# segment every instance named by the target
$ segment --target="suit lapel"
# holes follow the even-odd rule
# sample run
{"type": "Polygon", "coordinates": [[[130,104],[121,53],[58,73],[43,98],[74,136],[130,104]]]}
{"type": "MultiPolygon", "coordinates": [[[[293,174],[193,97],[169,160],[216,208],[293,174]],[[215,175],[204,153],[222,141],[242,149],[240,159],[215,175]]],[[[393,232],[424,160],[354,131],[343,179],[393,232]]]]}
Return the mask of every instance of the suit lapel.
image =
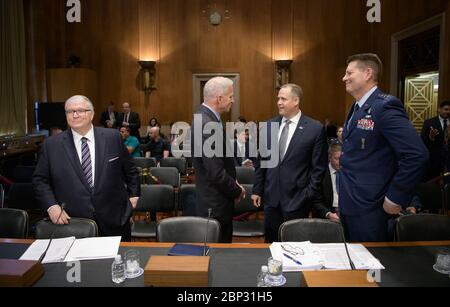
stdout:
{"type": "Polygon", "coordinates": [[[307,116],[302,115],[300,118],[299,122],[295,129],[296,129],[293,135],[285,154],[282,162],[285,161],[296,146],[299,141],[301,140],[302,136],[304,133],[308,128],[308,121],[306,117],[307,116]]]}
{"type": "Polygon", "coordinates": [[[95,173],[94,190],[96,190],[100,185],[101,181],[100,173],[101,175],[101,170],[105,168],[106,166],[102,165],[106,162],[105,156],[106,148],[106,139],[102,132],[98,129],[94,127],[95,147],[95,173]]]}
{"type": "Polygon", "coordinates": [[[76,174],[79,178],[88,191],[91,191],[83,172],[81,166],[80,160],[75,147],[72,133],[70,128],[64,132],[65,134],[63,137],[63,145],[69,160],[76,174]]]}

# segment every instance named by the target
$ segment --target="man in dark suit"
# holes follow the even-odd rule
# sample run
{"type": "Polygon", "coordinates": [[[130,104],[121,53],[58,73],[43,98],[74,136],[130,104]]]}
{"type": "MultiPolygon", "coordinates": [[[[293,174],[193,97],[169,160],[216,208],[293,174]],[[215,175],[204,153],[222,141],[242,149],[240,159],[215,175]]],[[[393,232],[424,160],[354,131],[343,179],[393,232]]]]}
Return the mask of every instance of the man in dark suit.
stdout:
{"type": "Polygon", "coordinates": [[[193,145],[192,150],[193,161],[196,177],[197,216],[207,217],[211,210],[211,217],[218,220],[221,225],[222,234],[221,243],[231,243],[233,230],[232,223],[234,203],[239,201],[245,197],[245,191],[243,187],[236,182],[236,174],[233,157],[227,157],[225,154],[227,146],[230,146],[228,139],[225,135],[221,121],[220,114],[230,111],[233,101],[233,81],[227,78],[217,77],[208,81],[204,88],[204,97],[205,101],[194,115],[192,134],[193,145]],[[211,137],[217,141],[210,144],[211,137]],[[208,132],[211,127],[215,133],[208,132]]]}
{"type": "Polygon", "coordinates": [[[236,138],[234,142],[234,148],[233,146],[234,154],[234,161],[236,167],[255,167],[256,157],[251,157],[250,146],[254,146],[250,142],[249,135],[249,131],[245,129],[238,129],[236,133],[236,138]]]}
{"type": "Polygon", "coordinates": [[[377,88],[378,80],[382,73],[382,63],[376,54],[361,54],[349,57],[347,61],[348,66],[343,80],[347,91],[356,101],[350,110],[344,127],[343,140],[343,152],[341,160],[339,195],[339,204],[340,216],[348,240],[354,242],[387,241],[388,220],[389,216],[398,214],[403,208],[409,207],[414,194],[414,190],[422,179],[424,167],[428,159],[428,153],[423,143],[409,120],[402,103],[397,98],[385,94],[377,88]]]}
{"type": "Polygon", "coordinates": [[[322,181],[320,198],[315,199],[313,202],[313,217],[328,219],[336,222],[340,222],[338,210],[338,202],[339,198],[338,193],[339,192],[337,187],[339,182],[340,159],[342,151],[342,145],[334,143],[329,146],[328,155],[329,164],[322,181]]]}
{"type": "Polygon", "coordinates": [[[52,222],[56,224],[68,224],[71,216],[96,220],[101,236],[122,236],[122,240],[130,240],[131,235],[129,219],[140,195],[140,187],[139,174],[117,130],[93,127],[94,108],[90,100],[83,96],[73,96],[65,102],[66,117],[69,129],[58,135],[47,139],[43,144],[40,158],[33,176],[33,181],[36,197],[43,209],[47,211],[52,222]],[[65,204],[64,212],[60,207],[65,204]]]}
{"type": "Polygon", "coordinates": [[[129,127],[131,132],[131,135],[137,138],[140,140],[139,128],[141,127],[141,123],[140,121],[139,114],[131,111],[131,107],[129,103],[128,102],[124,102],[122,106],[123,110],[123,113],[120,113],[117,120],[116,125],[117,128],[124,127],[129,127]]]}
{"type": "Polygon", "coordinates": [[[427,120],[424,123],[421,134],[422,139],[428,149],[430,157],[430,161],[426,179],[430,180],[441,175],[444,172],[448,170],[449,155],[448,144],[448,128],[450,125],[449,115],[450,117],[450,101],[443,101],[440,105],[439,114],[438,116],[427,120]]]}
{"type": "Polygon", "coordinates": [[[114,111],[114,104],[112,101],[108,106],[106,111],[102,112],[100,122],[101,125],[106,128],[113,128],[118,118],[118,113],[114,111]]]}
{"type": "Polygon", "coordinates": [[[308,217],[314,198],[319,197],[320,187],[327,163],[327,141],[324,126],[320,123],[304,115],[300,110],[299,105],[304,93],[299,85],[287,84],[280,89],[278,96],[278,107],[280,116],[269,121],[268,129],[272,128],[274,123],[279,125],[277,152],[279,156],[279,164],[273,168],[265,168],[262,159],[256,169],[255,181],[252,198],[254,205],[258,207],[264,204],[265,218],[265,239],[268,243],[278,240],[278,228],[284,221],[308,217]]]}

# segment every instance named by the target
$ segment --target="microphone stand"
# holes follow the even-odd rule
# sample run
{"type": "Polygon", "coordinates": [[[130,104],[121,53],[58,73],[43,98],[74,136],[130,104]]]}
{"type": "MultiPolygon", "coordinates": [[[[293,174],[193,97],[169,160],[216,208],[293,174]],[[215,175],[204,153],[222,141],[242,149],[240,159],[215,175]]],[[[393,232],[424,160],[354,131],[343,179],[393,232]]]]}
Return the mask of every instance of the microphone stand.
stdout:
{"type": "MultiPolygon", "coordinates": [[[[40,257],[38,261],[39,263],[43,263],[42,262],[46,255],[48,251],[53,239],[57,229],[55,227],[55,230],[53,230],[52,234],[51,234],[49,242],[45,250],[41,256],[40,257]]],[[[65,207],[65,203],[62,203],[61,207],[61,211],[55,223],[55,225],[57,224],[61,217],[65,207]]]]}
{"type": "Polygon", "coordinates": [[[345,234],[342,224],[341,227],[341,232],[345,249],[347,256],[348,259],[350,264],[351,270],[356,270],[356,268],[351,258],[349,253],[347,244],[345,236],[345,234]]]}
{"type": "Polygon", "coordinates": [[[209,247],[208,250],[206,250],[207,246],[206,246],[208,231],[208,226],[212,211],[212,208],[208,208],[208,217],[206,225],[206,230],[204,239],[204,243],[203,256],[204,256],[208,255],[209,251],[209,247]]]}

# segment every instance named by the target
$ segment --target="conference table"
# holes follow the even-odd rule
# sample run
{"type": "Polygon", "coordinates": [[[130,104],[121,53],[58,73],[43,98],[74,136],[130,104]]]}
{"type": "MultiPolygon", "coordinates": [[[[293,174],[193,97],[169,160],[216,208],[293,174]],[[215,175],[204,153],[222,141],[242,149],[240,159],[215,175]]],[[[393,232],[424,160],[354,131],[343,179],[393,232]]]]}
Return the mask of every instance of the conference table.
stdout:
{"type": "MultiPolygon", "coordinates": [[[[437,241],[435,242],[413,242],[367,243],[362,244],[383,264],[386,269],[381,271],[380,278],[378,285],[382,287],[414,287],[418,286],[433,287],[450,287],[450,276],[436,272],[433,268],[437,253],[444,248],[450,247],[450,241],[437,241]]],[[[210,254],[209,287],[256,287],[256,281],[261,265],[266,264],[270,253],[269,244],[209,244],[210,254]]],[[[65,263],[44,264],[45,275],[33,286],[38,287],[128,287],[144,287],[144,276],[133,279],[128,279],[118,286],[111,281],[111,270],[112,258],[99,260],[82,261],[80,267],[80,282],[69,282],[67,277],[71,268],[65,263]]],[[[166,255],[173,243],[132,242],[120,244],[119,252],[123,255],[127,250],[134,249],[139,251],[141,264],[143,268],[152,255],[166,255]]],[[[18,259],[34,240],[0,239],[0,258],[7,259],[18,259]]],[[[303,274],[299,272],[289,272],[284,274],[287,280],[285,287],[301,287],[303,274]]]]}

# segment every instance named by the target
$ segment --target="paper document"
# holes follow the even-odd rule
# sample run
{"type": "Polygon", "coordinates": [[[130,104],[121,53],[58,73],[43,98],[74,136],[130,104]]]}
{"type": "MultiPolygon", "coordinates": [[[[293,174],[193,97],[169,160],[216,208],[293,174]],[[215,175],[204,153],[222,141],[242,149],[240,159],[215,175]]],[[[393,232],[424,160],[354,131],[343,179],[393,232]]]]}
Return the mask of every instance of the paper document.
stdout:
{"type": "MultiPolygon", "coordinates": [[[[340,243],[341,244],[313,244],[318,247],[318,248],[325,259],[325,268],[333,270],[349,270],[351,269],[347,254],[345,248],[344,244],[340,243]]],[[[357,270],[369,270],[371,269],[376,270],[381,269],[385,269],[383,265],[361,244],[347,244],[348,248],[349,254],[357,270]]]]}
{"type": "MultiPolygon", "coordinates": [[[[283,262],[283,272],[317,270],[323,269],[332,270],[351,270],[344,244],[314,244],[307,241],[305,242],[284,242],[282,243],[276,242],[270,245],[270,250],[273,257],[283,262]]],[[[350,256],[357,270],[381,269],[385,269],[383,265],[361,244],[347,244],[350,256]]]]}
{"type": "MultiPolygon", "coordinates": [[[[52,263],[99,259],[114,258],[118,253],[121,237],[98,237],[79,239],[72,237],[57,239],[53,239],[51,244],[42,262],[43,263],[52,263]]],[[[50,240],[36,240],[26,251],[19,260],[38,260],[44,252],[50,240]]]]}
{"type": "Polygon", "coordinates": [[[313,270],[317,270],[321,269],[324,265],[324,261],[320,254],[320,252],[311,242],[307,241],[308,242],[285,242],[281,243],[277,242],[271,244],[270,249],[273,258],[283,261],[283,271],[286,272],[296,271],[313,270]]]}

